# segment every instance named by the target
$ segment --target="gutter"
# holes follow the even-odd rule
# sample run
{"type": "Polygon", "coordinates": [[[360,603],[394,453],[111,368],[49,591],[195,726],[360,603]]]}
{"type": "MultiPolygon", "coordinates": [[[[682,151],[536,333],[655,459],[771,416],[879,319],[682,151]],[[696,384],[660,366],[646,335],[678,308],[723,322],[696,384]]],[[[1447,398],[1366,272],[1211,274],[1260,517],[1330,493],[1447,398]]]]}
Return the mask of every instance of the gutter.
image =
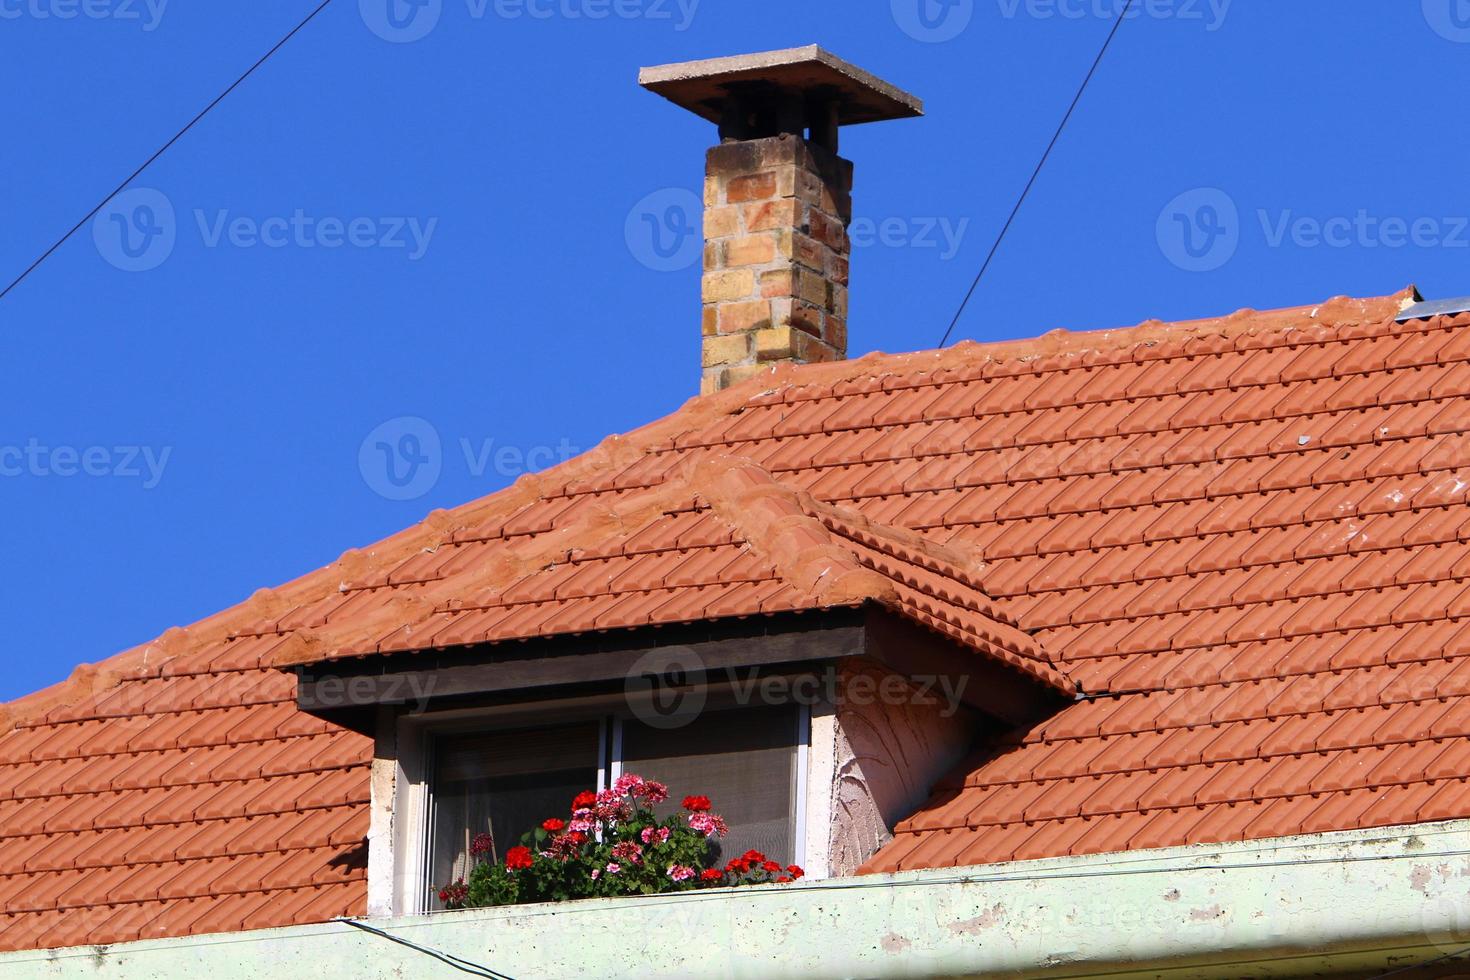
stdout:
{"type": "MultiPolygon", "coordinates": [[[[1385,971],[1437,959],[1470,961],[1470,820],[1241,843],[830,880],[821,882],[370,920],[375,928],[520,980],[576,975],[643,977],[909,977],[1004,976],[1024,978],[1294,976],[1317,971],[1385,971]]],[[[340,922],[254,932],[0,955],[0,975],[10,980],[75,977],[138,980],[185,976],[387,980],[398,977],[462,977],[466,974],[420,952],[340,922]]]]}

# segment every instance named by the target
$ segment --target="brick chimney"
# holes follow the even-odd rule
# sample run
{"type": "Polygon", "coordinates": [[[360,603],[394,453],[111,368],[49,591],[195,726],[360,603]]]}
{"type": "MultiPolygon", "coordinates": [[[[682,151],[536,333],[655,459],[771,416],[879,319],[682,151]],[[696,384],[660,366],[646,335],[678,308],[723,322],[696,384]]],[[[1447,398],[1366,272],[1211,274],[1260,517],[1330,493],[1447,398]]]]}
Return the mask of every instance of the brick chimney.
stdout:
{"type": "Polygon", "coordinates": [[[707,151],[704,230],[702,393],[711,393],[738,382],[775,363],[832,361],[846,358],[852,176],[852,164],[837,155],[840,126],[922,115],[920,101],[815,46],[642,69],[640,84],[719,126],[721,143],[707,151]]]}

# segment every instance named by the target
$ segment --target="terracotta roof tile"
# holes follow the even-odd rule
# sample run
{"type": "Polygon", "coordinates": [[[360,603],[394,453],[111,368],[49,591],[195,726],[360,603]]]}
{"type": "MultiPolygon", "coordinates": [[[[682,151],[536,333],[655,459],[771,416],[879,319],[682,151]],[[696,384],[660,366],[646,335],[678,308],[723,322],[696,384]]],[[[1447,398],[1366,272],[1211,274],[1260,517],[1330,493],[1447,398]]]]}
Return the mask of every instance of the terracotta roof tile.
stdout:
{"type": "Polygon", "coordinates": [[[868,867],[934,867],[1470,816],[1470,759],[1458,746],[1470,729],[1470,529],[1462,467],[1470,441],[1470,317],[1395,323],[1406,294],[1167,325],[783,369],[707,399],[493,496],[450,511],[223,613],[78,673],[68,683],[0,709],[0,949],[309,922],[362,911],[368,744],[295,711],[293,677],[262,666],[329,656],[878,601],[1042,681],[1090,693],[1031,732],[1006,733],[954,773],[868,867]]]}

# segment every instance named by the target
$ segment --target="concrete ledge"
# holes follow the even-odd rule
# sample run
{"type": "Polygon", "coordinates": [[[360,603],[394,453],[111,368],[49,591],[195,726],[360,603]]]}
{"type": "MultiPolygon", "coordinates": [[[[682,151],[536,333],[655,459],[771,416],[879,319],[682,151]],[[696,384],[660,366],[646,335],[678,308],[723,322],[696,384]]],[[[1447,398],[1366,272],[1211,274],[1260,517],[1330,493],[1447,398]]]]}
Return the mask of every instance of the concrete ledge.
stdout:
{"type": "MultiPolygon", "coordinates": [[[[910,977],[992,975],[1023,977],[1180,977],[1293,976],[1316,971],[1390,970],[1470,948],[1470,820],[1445,823],[1214,846],[832,880],[818,883],[513,908],[373,921],[376,927],[521,979],[575,975],[645,977],[910,977]]],[[[152,980],[190,976],[380,980],[464,975],[422,954],[339,923],[315,926],[85,948],[0,955],[0,975],[9,980],[70,977],[152,980]]]]}

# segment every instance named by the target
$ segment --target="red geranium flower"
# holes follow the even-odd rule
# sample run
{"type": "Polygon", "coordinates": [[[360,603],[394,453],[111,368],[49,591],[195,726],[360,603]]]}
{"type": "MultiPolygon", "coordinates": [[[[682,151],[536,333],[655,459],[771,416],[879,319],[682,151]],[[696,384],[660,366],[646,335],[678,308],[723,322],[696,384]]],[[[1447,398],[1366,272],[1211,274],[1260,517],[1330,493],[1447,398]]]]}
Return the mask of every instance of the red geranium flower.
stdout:
{"type": "Polygon", "coordinates": [[[777,862],[771,861],[765,861],[762,865],[762,869],[770,873],[776,873],[782,870],[781,866],[777,862]]]}
{"type": "Polygon", "coordinates": [[[483,833],[475,836],[471,844],[470,851],[472,855],[478,856],[490,853],[494,850],[494,844],[493,837],[489,834],[483,833]]]}
{"type": "Polygon", "coordinates": [[[572,810],[574,811],[594,806],[597,799],[596,793],[589,791],[583,791],[576,796],[572,803],[572,810]]]}
{"type": "Polygon", "coordinates": [[[744,861],[758,864],[766,861],[765,855],[761,852],[754,849],[750,849],[741,856],[744,861]]]}
{"type": "Polygon", "coordinates": [[[524,846],[517,846],[506,851],[505,866],[511,870],[530,868],[533,863],[532,855],[530,849],[524,846]]]}
{"type": "Polygon", "coordinates": [[[683,800],[682,804],[683,808],[692,812],[700,812],[709,811],[713,805],[707,796],[698,795],[696,796],[686,796],[683,800]]]}
{"type": "Polygon", "coordinates": [[[787,867],[786,869],[793,879],[798,879],[804,876],[804,870],[799,866],[792,864],[787,867]]]}
{"type": "Polygon", "coordinates": [[[723,880],[724,875],[719,869],[706,869],[701,873],[700,877],[702,881],[710,882],[723,880]]]}
{"type": "Polygon", "coordinates": [[[558,818],[549,818],[542,823],[542,829],[548,832],[555,833],[562,831],[566,825],[565,821],[558,818]]]}

